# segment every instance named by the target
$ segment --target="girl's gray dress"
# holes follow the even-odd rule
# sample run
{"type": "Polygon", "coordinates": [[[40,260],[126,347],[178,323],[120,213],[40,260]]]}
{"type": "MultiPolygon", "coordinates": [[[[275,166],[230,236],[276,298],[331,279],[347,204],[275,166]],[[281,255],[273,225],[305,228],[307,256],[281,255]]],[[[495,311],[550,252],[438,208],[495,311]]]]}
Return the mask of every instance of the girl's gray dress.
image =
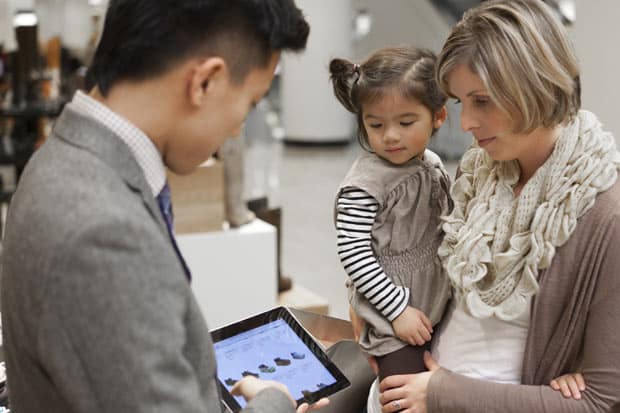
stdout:
{"type": "MultiPolygon", "coordinates": [[[[427,149],[423,159],[415,158],[402,165],[394,165],[371,153],[364,153],[355,162],[346,176],[338,191],[338,200],[344,189],[352,187],[362,189],[375,199],[379,205],[374,224],[371,231],[373,251],[378,262],[393,283],[410,289],[410,305],[424,312],[434,325],[438,323],[442,316],[451,292],[449,281],[445,275],[437,251],[443,235],[440,217],[449,213],[452,205],[449,195],[449,178],[438,156],[427,149]]],[[[349,298],[354,311],[367,322],[359,342],[361,348],[369,355],[382,356],[400,349],[408,344],[396,337],[390,322],[361,294],[357,292],[349,279],[349,298]]]]}

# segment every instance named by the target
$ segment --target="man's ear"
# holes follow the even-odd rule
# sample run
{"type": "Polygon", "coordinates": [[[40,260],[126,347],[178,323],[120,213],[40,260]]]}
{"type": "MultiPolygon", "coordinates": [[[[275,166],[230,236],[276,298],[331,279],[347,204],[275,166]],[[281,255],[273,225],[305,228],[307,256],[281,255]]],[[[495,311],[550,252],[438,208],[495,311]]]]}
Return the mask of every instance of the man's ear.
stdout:
{"type": "Polygon", "coordinates": [[[433,126],[435,130],[440,128],[440,127],[446,119],[447,117],[447,110],[445,105],[441,109],[434,114],[433,126]]]}
{"type": "Polygon", "coordinates": [[[227,71],[227,67],[225,61],[220,57],[210,57],[198,62],[193,68],[189,84],[189,96],[191,104],[195,106],[202,106],[206,99],[207,93],[211,91],[213,87],[213,84],[224,79],[227,71]]]}

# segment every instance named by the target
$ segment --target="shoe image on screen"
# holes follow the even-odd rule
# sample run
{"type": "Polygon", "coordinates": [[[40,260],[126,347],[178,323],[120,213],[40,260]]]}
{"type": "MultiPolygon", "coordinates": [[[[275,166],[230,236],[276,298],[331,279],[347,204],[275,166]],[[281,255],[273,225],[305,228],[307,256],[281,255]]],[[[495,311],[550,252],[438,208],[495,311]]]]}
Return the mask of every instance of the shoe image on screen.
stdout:
{"type": "Polygon", "coordinates": [[[291,364],[291,361],[287,359],[283,359],[278,357],[279,358],[275,358],[274,361],[278,366],[287,366],[291,364]]]}
{"type": "Polygon", "coordinates": [[[272,366],[268,366],[264,364],[262,364],[258,366],[261,373],[274,373],[276,370],[276,368],[272,366]]]}

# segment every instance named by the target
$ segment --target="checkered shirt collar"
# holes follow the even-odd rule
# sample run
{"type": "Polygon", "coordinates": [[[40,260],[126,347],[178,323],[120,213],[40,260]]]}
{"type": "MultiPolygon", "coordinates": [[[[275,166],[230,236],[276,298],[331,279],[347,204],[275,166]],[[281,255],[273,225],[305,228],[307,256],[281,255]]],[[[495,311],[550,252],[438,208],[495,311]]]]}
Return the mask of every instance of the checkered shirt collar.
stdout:
{"type": "Polygon", "coordinates": [[[166,181],[166,173],[164,164],[161,155],[152,141],[146,134],[130,122],[114,112],[104,105],[81,91],[77,91],[72,100],[69,104],[70,108],[85,116],[92,118],[106,126],[121,138],[129,147],[138,164],[144,173],[146,180],[154,196],[157,196],[163,188],[166,181]]]}

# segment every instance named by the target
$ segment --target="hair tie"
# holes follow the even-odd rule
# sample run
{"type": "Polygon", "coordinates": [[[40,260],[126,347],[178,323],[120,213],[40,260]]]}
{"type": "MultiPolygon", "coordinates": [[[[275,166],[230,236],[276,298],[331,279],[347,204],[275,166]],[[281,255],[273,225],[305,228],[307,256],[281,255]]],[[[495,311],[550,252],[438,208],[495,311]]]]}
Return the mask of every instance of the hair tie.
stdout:
{"type": "Polygon", "coordinates": [[[361,76],[361,69],[359,64],[354,64],[353,69],[354,74],[356,74],[357,75],[354,81],[353,80],[353,84],[356,84],[360,78],[361,76]]]}

